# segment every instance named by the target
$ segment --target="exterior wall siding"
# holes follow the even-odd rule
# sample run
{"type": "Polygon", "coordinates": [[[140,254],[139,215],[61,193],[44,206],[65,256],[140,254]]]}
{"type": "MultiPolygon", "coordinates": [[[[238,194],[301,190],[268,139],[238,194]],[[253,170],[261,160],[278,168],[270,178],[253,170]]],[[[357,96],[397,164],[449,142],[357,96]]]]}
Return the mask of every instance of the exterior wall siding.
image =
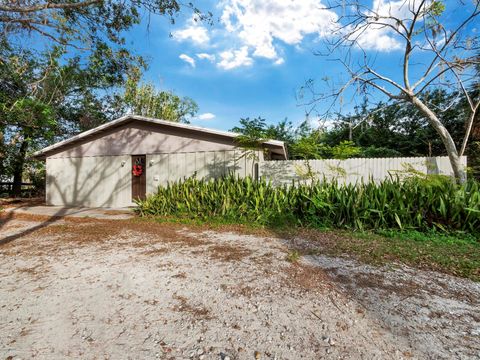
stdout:
{"type": "Polygon", "coordinates": [[[63,158],[47,158],[46,163],[47,178],[46,183],[46,201],[48,205],[73,206],[98,207],[123,207],[131,205],[131,156],[100,156],[98,157],[63,158]]]}
{"type": "MultiPolygon", "coordinates": [[[[132,206],[131,197],[131,155],[113,156],[52,157],[46,159],[47,180],[46,185],[46,201],[48,205],[69,206],[102,207],[118,208],[132,206]]],[[[213,179],[229,173],[242,177],[254,175],[254,164],[263,160],[263,153],[257,152],[256,157],[246,156],[241,149],[227,151],[208,151],[146,154],[146,176],[147,194],[154,193],[158,187],[196,174],[197,178],[213,179]]]]}
{"type": "Polygon", "coordinates": [[[256,158],[245,155],[244,151],[238,149],[231,151],[217,151],[195,152],[164,154],[147,154],[146,162],[147,166],[147,194],[154,193],[159,186],[164,186],[171,182],[175,182],[194,175],[199,179],[214,179],[229,174],[233,174],[240,177],[254,176],[254,164],[263,160],[263,154],[257,151],[256,158]]]}
{"type": "MultiPolygon", "coordinates": [[[[276,185],[289,184],[293,182],[308,181],[312,178],[307,176],[309,166],[315,179],[335,180],[341,183],[353,184],[359,182],[367,182],[372,181],[379,182],[393,176],[404,176],[413,170],[426,174],[435,174],[453,176],[453,171],[449,161],[448,157],[409,157],[405,158],[356,158],[344,160],[310,160],[306,161],[302,160],[272,161],[259,163],[259,175],[269,180],[276,185]]],[[[462,158],[465,167],[467,163],[467,157],[462,158]]]]}

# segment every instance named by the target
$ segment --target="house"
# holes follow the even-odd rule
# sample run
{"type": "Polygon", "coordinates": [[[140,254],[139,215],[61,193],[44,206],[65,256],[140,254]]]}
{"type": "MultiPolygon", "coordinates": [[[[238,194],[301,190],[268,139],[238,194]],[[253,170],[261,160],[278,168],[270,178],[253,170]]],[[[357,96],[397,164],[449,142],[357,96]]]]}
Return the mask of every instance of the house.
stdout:
{"type": "Polygon", "coordinates": [[[199,178],[209,179],[230,173],[243,177],[256,175],[257,162],[271,159],[287,159],[287,153],[283,142],[273,140],[265,141],[262,145],[263,150],[256,151],[256,156],[246,156],[245,150],[239,147],[235,140],[238,134],[138,116],[125,116],[45,148],[35,153],[34,158],[46,161],[46,201],[47,205],[102,207],[124,207],[134,205],[134,199],[143,199],[147,194],[156,192],[157,187],[195,174],[199,178]]]}

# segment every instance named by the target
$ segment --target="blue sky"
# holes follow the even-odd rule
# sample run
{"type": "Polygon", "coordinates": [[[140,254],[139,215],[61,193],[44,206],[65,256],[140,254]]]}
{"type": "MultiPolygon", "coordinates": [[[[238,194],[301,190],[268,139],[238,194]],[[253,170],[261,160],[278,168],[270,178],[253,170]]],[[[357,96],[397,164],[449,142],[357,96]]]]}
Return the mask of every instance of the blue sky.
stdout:
{"type": "MultiPolygon", "coordinates": [[[[271,123],[287,118],[297,125],[305,119],[305,108],[295,96],[307,79],[314,79],[320,88],[322,84],[321,78],[327,77],[338,80],[347,79],[343,67],[330,58],[314,55],[314,51],[323,49],[325,40],[329,39],[331,27],[336,23],[337,15],[332,11],[322,10],[322,0],[226,0],[219,2],[204,1],[197,4],[201,9],[213,12],[214,25],[196,23],[188,11],[183,11],[173,26],[166,18],[151,16],[147,27],[147,20],[128,33],[128,46],[148,59],[150,66],[143,79],[154,83],[159,89],[172,90],[179,95],[191,97],[200,106],[199,117],[191,121],[195,125],[227,130],[238,124],[239,118],[261,116],[271,123]]],[[[388,74],[397,74],[401,61],[401,45],[392,34],[384,30],[368,32],[362,39],[362,46],[376,62],[378,68],[388,74]]],[[[405,1],[372,0],[372,6],[389,8],[397,6],[405,1]]],[[[344,110],[348,111],[353,106],[346,101],[344,110]]],[[[327,104],[318,104],[320,109],[325,108],[327,104]]],[[[456,16],[452,10],[449,16],[456,16]]]]}

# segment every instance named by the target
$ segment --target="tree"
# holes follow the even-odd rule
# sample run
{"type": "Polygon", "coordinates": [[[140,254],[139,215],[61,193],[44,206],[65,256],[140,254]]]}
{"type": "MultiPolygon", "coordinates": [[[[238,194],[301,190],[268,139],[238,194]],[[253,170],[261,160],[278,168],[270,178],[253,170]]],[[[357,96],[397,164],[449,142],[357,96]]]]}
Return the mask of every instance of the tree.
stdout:
{"type": "Polygon", "coordinates": [[[329,8],[341,11],[338,22],[340,26],[334,30],[335,40],[329,43],[330,56],[337,55],[349,75],[349,80],[329,92],[314,95],[314,101],[329,99],[333,100],[332,104],[338,103],[352,86],[355,94],[379,98],[386,97],[395,101],[411,104],[428,120],[445,148],[456,177],[461,182],[465,181],[466,173],[461,164],[460,158],[465,152],[480,105],[480,96],[469,90],[476,79],[475,67],[480,64],[479,49],[479,39],[470,32],[470,27],[480,14],[480,1],[464,2],[458,1],[457,6],[462,9],[462,14],[444,21],[448,10],[443,1],[429,0],[410,0],[387,3],[381,2],[374,2],[378,7],[371,8],[356,0],[349,1],[339,0],[337,4],[329,8]],[[443,117],[443,109],[438,109],[431,105],[422,95],[428,93],[433,88],[444,89],[448,92],[455,89],[457,96],[452,102],[466,102],[464,128],[461,139],[455,140],[444,124],[443,117]],[[369,57],[369,52],[363,48],[363,36],[379,32],[401,46],[402,51],[398,58],[401,65],[397,74],[390,75],[376,64],[374,56],[369,57]]]}
{"type": "MultiPolygon", "coordinates": [[[[56,124],[51,107],[39,98],[26,96],[29,90],[23,80],[30,79],[35,75],[33,70],[34,66],[22,70],[23,78],[18,76],[19,71],[11,71],[11,68],[16,66],[20,63],[25,64],[25,59],[20,59],[12,56],[0,59],[0,72],[3,80],[0,86],[0,116],[2,127],[2,145],[3,151],[1,160],[4,175],[12,176],[14,181],[13,189],[14,195],[19,195],[22,181],[23,169],[30,143],[40,137],[44,139],[52,138],[55,131],[56,124]]],[[[34,65],[34,60],[30,59],[27,65],[34,65]]]]}
{"type": "Polygon", "coordinates": [[[45,38],[51,42],[61,45],[68,45],[79,49],[96,48],[100,45],[109,42],[121,45],[125,42],[121,32],[140,22],[144,13],[166,15],[174,23],[174,16],[184,7],[188,7],[196,14],[198,19],[207,18],[210,14],[203,14],[196,8],[192,2],[185,4],[175,0],[128,0],[124,1],[118,0],[60,0],[56,1],[48,0],[17,0],[13,1],[2,1],[0,5],[0,31],[3,36],[17,35],[24,36],[32,33],[45,38]]]}
{"type": "MultiPolygon", "coordinates": [[[[144,59],[131,53],[125,46],[124,31],[139,23],[145,13],[165,15],[173,22],[176,14],[184,7],[190,8],[200,20],[208,18],[191,4],[183,5],[175,0],[129,0],[125,1],[113,0],[20,0],[16,1],[2,1],[0,5],[0,167],[2,176],[14,179],[14,192],[18,195],[28,153],[34,149],[64,138],[69,135],[94,127],[114,117],[116,108],[112,105],[121,102],[120,95],[111,91],[125,86],[125,81],[133,72],[137,74],[147,67],[144,59]],[[35,41],[34,47],[28,40],[35,41]],[[37,41],[42,38],[48,41],[37,41]]],[[[175,116],[182,118],[183,112],[192,110],[180,108],[175,116]]],[[[166,97],[173,101],[178,100],[172,96],[166,97]]]]}
{"type": "Polygon", "coordinates": [[[268,125],[265,118],[259,117],[251,119],[249,117],[240,119],[240,126],[233,127],[230,131],[241,134],[237,139],[237,140],[243,147],[251,150],[260,148],[263,142],[273,139],[283,141],[286,143],[287,150],[290,155],[291,151],[291,146],[296,135],[291,122],[286,118],[275,125],[268,125]]]}
{"type": "MultiPolygon", "coordinates": [[[[445,147],[423,114],[412,104],[405,102],[391,102],[385,103],[381,102],[373,107],[365,107],[357,108],[355,113],[347,115],[338,115],[339,119],[334,122],[332,129],[325,134],[325,141],[331,146],[336,146],[340,141],[351,140],[358,146],[364,148],[363,155],[368,157],[389,156],[442,156],[446,155],[445,147]]],[[[445,109],[442,113],[442,122],[454,139],[461,139],[464,131],[464,104],[455,102],[458,94],[450,94],[441,89],[435,89],[421,95],[421,100],[438,109],[445,109]]],[[[457,146],[462,145],[456,141],[457,146]]]]}
{"type": "Polygon", "coordinates": [[[198,111],[198,105],[191,98],[185,97],[181,98],[172,92],[157,90],[154,85],[149,83],[143,84],[139,84],[135,77],[128,80],[125,91],[120,101],[119,108],[122,113],[129,112],[138,115],[176,122],[188,123],[190,117],[193,117],[198,111]]]}
{"type": "Polygon", "coordinates": [[[331,146],[326,143],[326,138],[327,132],[320,129],[313,129],[306,120],[296,128],[286,119],[275,125],[267,125],[266,119],[259,117],[253,119],[247,118],[240,119],[240,126],[234,127],[231,131],[241,134],[236,141],[247,150],[255,150],[261,148],[262,143],[271,139],[284,141],[291,159],[309,160],[314,159],[332,158],[344,159],[359,155],[362,150],[353,143],[348,141],[339,141],[331,146]]]}
{"type": "MultiPolygon", "coordinates": [[[[173,22],[177,13],[184,7],[191,9],[197,15],[196,20],[207,19],[206,15],[202,14],[191,2],[185,5],[175,0],[61,0],[18,0],[14,1],[2,1],[0,5],[0,39],[2,46],[27,50],[31,48],[46,52],[51,51],[55,45],[64,48],[64,57],[73,56],[80,62],[94,64],[92,57],[100,64],[113,58],[136,63],[143,69],[146,65],[144,59],[131,53],[125,46],[124,32],[141,21],[145,13],[167,16],[173,22]],[[29,43],[28,39],[33,40],[34,44],[29,43]],[[47,41],[37,41],[42,38],[47,41]]],[[[115,76],[123,76],[114,68],[109,72],[95,75],[106,77],[111,73],[115,76]]]]}
{"type": "Polygon", "coordinates": [[[28,154],[32,151],[102,122],[109,120],[108,113],[103,111],[111,101],[111,97],[104,91],[124,83],[132,65],[128,57],[98,56],[94,53],[90,55],[86,64],[78,57],[64,58],[65,47],[56,47],[47,52],[20,50],[4,43],[0,50],[0,133],[2,155],[1,160],[2,174],[9,178],[13,177],[15,195],[19,195],[22,178],[28,154]]]}

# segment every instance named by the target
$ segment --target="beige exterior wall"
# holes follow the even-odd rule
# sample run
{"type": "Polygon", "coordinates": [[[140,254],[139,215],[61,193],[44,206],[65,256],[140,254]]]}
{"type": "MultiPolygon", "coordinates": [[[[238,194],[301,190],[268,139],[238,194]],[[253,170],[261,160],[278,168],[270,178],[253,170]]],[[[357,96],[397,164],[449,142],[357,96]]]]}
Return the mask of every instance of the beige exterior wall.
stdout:
{"type": "Polygon", "coordinates": [[[47,178],[46,183],[46,201],[48,205],[73,206],[98,207],[125,207],[131,205],[131,156],[106,156],[101,157],[61,158],[47,158],[46,163],[47,178]]]}
{"type": "Polygon", "coordinates": [[[95,137],[83,140],[81,143],[76,143],[57,153],[48,156],[51,158],[62,158],[75,157],[98,156],[131,155],[135,154],[176,153],[207,151],[225,151],[234,150],[236,147],[232,140],[223,137],[210,134],[204,134],[183,129],[173,129],[169,127],[156,124],[133,122],[118,128],[111,129],[104,133],[99,133],[95,137]]]}
{"type": "Polygon", "coordinates": [[[234,150],[232,151],[190,152],[185,153],[163,154],[147,154],[146,160],[147,168],[147,194],[154,193],[159,186],[165,186],[169,182],[179,181],[186,177],[192,177],[195,173],[198,179],[213,179],[231,173],[241,177],[250,176],[254,176],[254,164],[263,160],[263,152],[258,152],[254,156],[246,156],[242,150],[234,150]]]}
{"type": "MultiPolygon", "coordinates": [[[[131,201],[131,155],[114,156],[53,157],[46,159],[47,176],[46,189],[46,200],[48,205],[69,206],[102,207],[120,208],[134,205],[131,201]]],[[[254,164],[263,159],[261,152],[257,152],[256,157],[246,156],[242,150],[224,151],[184,152],[161,154],[146,154],[146,176],[147,194],[154,193],[159,186],[191,176],[196,173],[198,178],[212,179],[230,173],[243,177],[254,173],[254,164]]]]}
{"type": "Polygon", "coordinates": [[[245,156],[244,152],[236,147],[232,139],[213,134],[205,134],[186,129],[179,129],[168,126],[138,122],[132,122],[96,135],[81,142],[65,147],[61,150],[48,156],[46,160],[47,175],[46,192],[46,200],[48,205],[98,207],[125,207],[134,205],[131,200],[131,155],[146,155],[146,180],[147,194],[155,192],[158,186],[192,176],[195,172],[198,178],[215,178],[231,172],[241,176],[253,175],[254,163],[263,160],[263,153],[258,151],[255,159],[250,156],[245,156]]]}

